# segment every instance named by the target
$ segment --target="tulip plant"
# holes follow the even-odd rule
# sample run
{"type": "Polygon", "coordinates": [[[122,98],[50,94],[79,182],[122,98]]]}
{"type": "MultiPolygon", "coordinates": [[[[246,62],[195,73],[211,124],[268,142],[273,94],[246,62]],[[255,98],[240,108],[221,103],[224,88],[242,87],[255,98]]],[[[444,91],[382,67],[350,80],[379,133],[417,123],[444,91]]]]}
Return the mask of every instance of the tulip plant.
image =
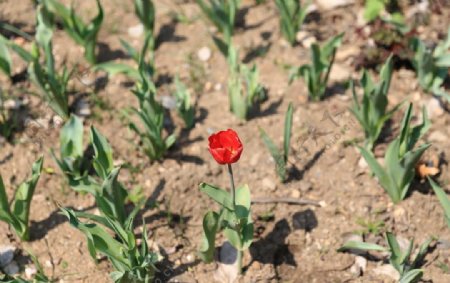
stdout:
{"type": "Polygon", "coordinates": [[[412,62],[417,73],[420,85],[425,91],[435,95],[444,97],[446,100],[450,102],[450,95],[445,90],[443,85],[448,75],[448,70],[450,67],[450,29],[449,27],[446,40],[441,42],[432,50],[427,47],[424,42],[417,38],[414,38],[411,43],[411,46],[415,53],[412,62]]]}
{"type": "Polygon", "coordinates": [[[47,9],[59,19],[60,19],[65,30],[70,37],[78,44],[84,46],[84,56],[89,63],[94,65],[96,62],[96,57],[95,52],[97,41],[97,36],[103,21],[103,9],[101,5],[100,0],[96,0],[98,13],[94,19],[90,23],[86,24],[76,15],[73,7],[68,8],[62,4],[57,0],[45,0],[43,2],[47,9]]]}
{"type": "Polygon", "coordinates": [[[379,136],[386,122],[400,106],[402,104],[399,104],[389,111],[387,111],[388,100],[387,95],[389,90],[392,74],[392,57],[391,55],[381,69],[380,76],[380,82],[377,84],[374,83],[367,71],[364,71],[360,83],[363,89],[363,98],[361,104],[358,100],[354,83],[351,80],[351,85],[353,93],[353,106],[350,110],[357,119],[365,132],[366,140],[366,148],[370,151],[373,147],[379,136]]]}
{"type": "Polygon", "coordinates": [[[425,144],[420,146],[414,150],[414,146],[418,141],[428,130],[430,126],[430,121],[428,120],[426,111],[423,108],[423,123],[412,128],[410,124],[412,117],[412,104],[410,104],[403,119],[400,135],[389,144],[385,154],[385,164],[384,168],[379,163],[372,153],[365,148],[359,147],[360,152],[364,158],[382,186],[388,194],[393,202],[397,203],[404,199],[415,174],[415,166],[423,154],[430,144],[425,144]]]}
{"type": "Polygon", "coordinates": [[[432,240],[431,238],[420,245],[418,253],[412,259],[411,257],[414,245],[414,240],[410,241],[406,250],[402,250],[395,236],[391,232],[386,232],[386,241],[388,245],[388,248],[375,244],[356,241],[350,241],[344,244],[338,251],[352,250],[373,251],[390,252],[389,260],[390,264],[396,269],[400,276],[399,282],[404,283],[410,283],[417,282],[423,277],[423,270],[419,269],[420,265],[428,251],[429,246],[432,240]]]}
{"type": "Polygon", "coordinates": [[[162,157],[175,142],[177,137],[173,134],[166,137],[163,136],[164,110],[162,106],[156,99],[156,87],[147,75],[147,73],[142,59],[139,69],[141,80],[133,91],[134,95],[139,99],[139,109],[133,108],[134,113],[139,117],[142,127],[140,127],[135,123],[131,121],[129,125],[131,130],[133,131],[139,136],[144,148],[145,153],[152,161],[161,159],[162,157]]]}
{"type": "Polygon", "coordinates": [[[110,273],[111,279],[117,283],[129,282],[144,283],[152,282],[156,269],[155,264],[158,260],[158,255],[150,250],[148,244],[148,236],[146,226],[144,221],[143,228],[142,239],[140,248],[133,230],[133,216],[128,223],[124,226],[118,221],[110,215],[105,215],[101,216],[81,214],[65,208],[61,208],[62,212],[68,219],[70,224],[84,234],[87,240],[89,253],[96,262],[98,253],[106,256],[116,270],[110,273]],[[80,216],[89,218],[91,222],[86,223],[79,220],[80,216]],[[114,236],[110,235],[113,231],[114,236]]]}
{"type": "Polygon", "coordinates": [[[228,88],[230,111],[242,120],[246,120],[250,111],[261,102],[267,98],[267,93],[265,89],[259,82],[259,72],[255,64],[250,69],[240,62],[238,51],[234,46],[232,40],[235,18],[240,2],[239,0],[226,1],[222,0],[209,0],[211,5],[207,5],[204,0],[196,0],[205,15],[217,28],[223,36],[223,39],[213,36],[214,43],[227,60],[229,69],[228,88]]]}
{"type": "Polygon", "coordinates": [[[260,135],[264,143],[270,152],[275,162],[276,171],[282,182],[286,181],[287,175],[287,167],[290,145],[291,133],[292,129],[293,109],[292,103],[290,103],[287,110],[285,118],[284,129],[284,138],[283,149],[279,150],[275,144],[265,132],[263,129],[260,129],[260,135]]]}
{"type": "Polygon", "coordinates": [[[65,66],[61,75],[56,73],[54,58],[52,48],[53,18],[46,6],[38,5],[36,39],[37,45],[44,50],[45,60],[45,64],[41,64],[38,47],[32,51],[33,56],[33,60],[28,68],[28,72],[32,80],[41,91],[52,110],[64,119],[69,118],[69,112],[67,86],[72,73],[65,66]]]}
{"type": "Polygon", "coordinates": [[[318,101],[324,97],[330,72],[332,67],[337,49],[341,45],[344,34],[342,33],[328,40],[321,48],[315,43],[311,45],[311,57],[312,65],[307,64],[291,70],[290,79],[289,77],[290,84],[295,79],[301,76],[305,79],[307,86],[310,99],[318,101]]]}
{"type": "Polygon", "coordinates": [[[229,74],[230,76],[228,82],[228,91],[230,103],[230,109],[240,120],[246,120],[250,111],[261,102],[267,99],[267,94],[266,90],[259,82],[259,72],[255,64],[251,69],[238,62],[238,51],[231,45],[228,51],[229,74]]]}
{"type": "Polygon", "coordinates": [[[292,46],[296,43],[296,35],[302,26],[307,14],[307,10],[311,0],[310,0],[303,6],[299,0],[275,0],[275,3],[279,11],[280,15],[280,21],[281,31],[283,35],[288,41],[292,46]]]}
{"type": "Polygon", "coordinates": [[[220,33],[223,33],[224,39],[222,40],[216,37],[212,37],[221,51],[225,54],[226,52],[226,46],[230,46],[234,29],[236,15],[240,4],[240,0],[206,0],[210,3],[208,5],[205,0],[195,0],[203,12],[209,20],[213,23],[220,33]]]}
{"type": "Polygon", "coordinates": [[[186,128],[190,129],[194,126],[195,120],[195,109],[191,102],[191,95],[189,91],[185,85],[181,81],[177,75],[175,78],[175,92],[174,92],[177,104],[177,111],[179,115],[183,120],[185,124],[186,128]]]}
{"type": "Polygon", "coordinates": [[[52,155],[58,166],[64,174],[66,176],[70,179],[74,179],[79,178],[87,173],[88,167],[86,161],[83,157],[84,153],[83,140],[83,122],[76,115],[72,115],[62,128],[60,132],[60,159],[57,158],[53,150],[51,150],[52,155]]]}
{"type": "Polygon", "coordinates": [[[446,222],[448,227],[450,228],[450,200],[447,195],[443,188],[442,188],[434,181],[429,177],[428,176],[428,180],[437,197],[443,208],[446,222]]]}
{"type": "Polygon", "coordinates": [[[209,137],[209,150],[214,159],[221,165],[227,165],[228,172],[230,179],[230,194],[225,190],[209,184],[204,183],[200,184],[200,190],[205,193],[222,207],[219,212],[212,211],[208,211],[203,218],[203,225],[204,235],[199,254],[202,260],[208,263],[212,261],[214,257],[215,243],[216,234],[222,230],[226,238],[237,251],[237,256],[236,263],[240,274],[242,271],[242,261],[243,253],[251,244],[253,240],[253,224],[251,216],[251,203],[249,187],[246,185],[235,188],[233,173],[231,164],[238,161],[243,150],[243,146],[236,132],[230,129],[224,131],[220,131],[214,134],[209,137]]]}
{"type": "Polygon", "coordinates": [[[29,230],[28,223],[31,203],[35,190],[38,181],[42,170],[43,161],[43,157],[42,157],[32,164],[32,176],[26,181],[21,184],[16,190],[15,195],[10,204],[7,197],[2,177],[0,176],[0,220],[1,220],[9,224],[14,230],[21,240],[28,241],[29,239],[29,230]]]}

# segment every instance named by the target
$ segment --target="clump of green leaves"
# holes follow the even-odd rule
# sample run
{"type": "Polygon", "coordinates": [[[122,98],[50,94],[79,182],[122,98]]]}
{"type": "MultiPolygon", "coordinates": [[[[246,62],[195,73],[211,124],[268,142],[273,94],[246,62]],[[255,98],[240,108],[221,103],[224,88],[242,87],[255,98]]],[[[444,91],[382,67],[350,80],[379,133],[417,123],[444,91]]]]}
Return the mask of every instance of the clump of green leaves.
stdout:
{"type": "Polygon", "coordinates": [[[406,249],[402,249],[395,236],[391,233],[387,231],[386,236],[387,248],[376,244],[356,241],[349,241],[342,246],[338,251],[354,250],[390,252],[389,262],[398,272],[400,276],[399,282],[408,283],[416,282],[421,279],[423,275],[423,271],[420,267],[424,258],[428,251],[429,246],[432,240],[431,238],[421,244],[415,257],[411,257],[413,252],[414,244],[413,240],[410,241],[408,246],[406,249]]]}
{"type": "Polygon", "coordinates": [[[344,34],[342,33],[329,40],[321,47],[315,43],[311,45],[311,65],[307,64],[292,69],[289,80],[291,82],[299,77],[303,77],[306,82],[310,99],[318,101],[324,97],[330,72],[332,67],[337,49],[341,45],[344,34]]]}
{"type": "Polygon", "coordinates": [[[420,85],[425,91],[437,96],[441,96],[450,101],[450,95],[443,89],[443,84],[448,75],[448,70],[450,67],[450,28],[448,29],[447,38],[443,41],[439,42],[437,46],[433,49],[427,47],[425,43],[418,38],[414,38],[411,43],[411,47],[415,53],[412,61],[413,65],[416,70],[420,85]]]}
{"type": "Polygon", "coordinates": [[[191,101],[191,95],[189,91],[186,86],[180,80],[178,76],[176,76],[175,81],[175,94],[177,109],[178,114],[183,120],[185,124],[186,128],[190,129],[194,126],[195,120],[195,109],[191,101]]]}
{"type": "Polygon", "coordinates": [[[299,0],[275,0],[275,2],[280,14],[280,21],[281,31],[283,35],[292,46],[296,43],[296,35],[302,26],[307,14],[307,10],[309,5],[311,1],[310,0],[303,6],[299,0]]]}
{"type": "Polygon", "coordinates": [[[33,49],[33,59],[27,70],[31,79],[41,91],[50,107],[53,111],[64,119],[69,118],[68,94],[67,89],[68,82],[72,74],[65,66],[62,73],[63,74],[58,74],[55,68],[52,43],[53,16],[48,11],[45,6],[38,5],[36,40],[38,46],[44,50],[45,63],[41,65],[38,47],[33,49]]]}
{"type": "Polygon", "coordinates": [[[251,200],[249,187],[246,185],[236,188],[236,196],[231,195],[226,191],[220,188],[204,183],[200,184],[200,190],[207,195],[221,206],[220,212],[208,211],[203,218],[203,230],[204,234],[202,244],[199,251],[200,258],[207,263],[211,263],[214,258],[215,242],[216,234],[222,230],[227,239],[233,247],[237,249],[237,259],[239,272],[241,272],[242,254],[251,244],[253,240],[253,224],[251,216],[251,200]]]}
{"type": "Polygon", "coordinates": [[[83,122],[76,115],[72,115],[62,128],[60,132],[60,158],[58,159],[52,150],[51,152],[53,157],[61,171],[70,179],[76,179],[81,177],[88,173],[89,166],[86,159],[84,158],[83,135],[83,122]]]}
{"type": "Polygon", "coordinates": [[[45,0],[43,2],[47,9],[59,19],[61,20],[64,29],[71,38],[78,44],[84,46],[84,55],[87,61],[91,64],[96,64],[96,57],[95,52],[97,41],[97,36],[103,21],[104,14],[103,13],[103,9],[99,0],[96,0],[98,13],[87,25],[77,16],[73,7],[68,8],[62,4],[57,0],[45,0]]]}
{"type": "Polygon", "coordinates": [[[265,88],[259,83],[259,71],[255,64],[250,69],[245,65],[238,62],[238,51],[231,45],[228,51],[229,76],[228,83],[228,91],[230,103],[230,109],[236,116],[242,120],[246,120],[248,118],[249,112],[263,101],[267,99],[267,93],[265,88]]]}
{"type": "Polygon", "coordinates": [[[357,119],[364,130],[366,138],[366,148],[371,151],[380,134],[386,121],[389,120],[392,115],[398,108],[400,104],[394,107],[391,111],[387,111],[388,100],[387,95],[389,90],[392,74],[392,57],[389,57],[388,59],[381,69],[379,83],[375,84],[366,70],[364,72],[360,81],[360,84],[363,89],[363,98],[361,104],[357,97],[354,83],[351,80],[351,84],[353,93],[353,106],[350,110],[357,119]]]}
{"type": "Polygon", "coordinates": [[[412,111],[412,104],[410,104],[403,118],[400,135],[389,144],[385,154],[385,163],[384,167],[378,162],[371,152],[364,148],[359,147],[360,152],[365,159],[375,176],[377,177],[380,184],[388,194],[393,202],[397,203],[404,199],[407,193],[415,174],[415,166],[423,154],[430,144],[424,144],[415,149],[414,146],[423,135],[428,131],[430,124],[425,109],[423,109],[423,120],[421,124],[411,127],[412,111]]]}
{"type": "Polygon", "coordinates": [[[29,239],[29,231],[28,222],[31,203],[35,190],[38,181],[42,170],[43,161],[43,157],[42,157],[32,164],[32,176],[26,181],[21,184],[16,190],[15,195],[10,204],[7,197],[2,177],[0,176],[0,220],[1,220],[9,224],[14,230],[21,240],[28,241],[29,239]]]}
{"type": "Polygon", "coordinates": [[[290,103],[287,110],[285,118],[284,129],[284,138],[283,149],[280,151],[273,141],[266,133],[263,129],[260,129],[260,134],[261,138],[271,154],[275,162],[276,170],[279,177],[282,182],[286,181],[287,177],[287,167],[290,145],[291,134],[292,128],[293,112],[293,108],[292,103],[290,103]]]}
{"type": "Polygon", "coordinates": [[[85,217],[88,215],[75,212],[69,209],[61,208],[62,212],[68,219],[70,224],[84,234],[87,240],[89,253],[94,260],[97,261],[97,254],[99,253],[105,256],[111,263],[115,270],[109,275],[114,282],[120,283],[125,282],[152,282],[156,268],[155,264],[158,260],[157,254],[151,251],[148,245],[148,236],[145,222],[143,228],[141,247],[139,247],[136,237],[133,231],[133,220],[131,217],[129,222],[124,226],[114,218],[107,215],[99,216],[93,215],[89,215],[90,223],[85,223],[79,220],[80,217],[85,217]],[[114,236],[110,235],[113,231],[114,236]]]}
{"type": "Polygon", "coordinates": [[[450,228],[450,200],[447,196],[443,188],[442,188],[434,181],[430,178],[428,177],[429,182],[437,197],[444,211],[445,217],[446,222],[448,227],[450,228]]]}
{"type": "Polygon", "coordinates": [[[141,63],[139,69],[141,80],[133,91],[134,95],[139,99],[139,109],[133,108],[133,110],[141,122],[141,127],[139,127],[137,123],[131,122],[129,125],[131,130],[135,132],[140,138],[143,147],[146,154],[152,161],[161,159],[162,157],[175,142],[176,138],[174,134],[164,137],[163,134],[164,110],[161,104],[156,99],[156,87],[147,75],[145,68],[141,60],[141,63]]]}
{"type": "Polygon", "coordinates": [[[222,52],[225,51],[223,47],[228,46],[231,44],[234,28],[236,15],[240,4],[240,0],[196,0],[203,13],[208,19],[212,23],[213,23],[220,33],[222,34],[224,38],[220,39],[216,37],[212,37],[219,48],[222,52]]]}
{"type": "Polygon", "coordinates": [[[239,61],[239,57],[238,50],[233,46],[232,37],[234,29],[234,24],[236,15],[240,2],[239,0],[226,1],[224,0],[209,0],[209,6],[204,0],[197,0],[197,2],[203,12],[207,17],[216,27],[222,35],[222,39],[213,35],[214,42],[219,50],[225,57],[227,61],[229,70],[228,87],[230,109],[240,120],[246,120],[251,109],[267,98],[267,94],[265,88],[259,83],[259,73],[256,66],[249,68],[239,61]]]}

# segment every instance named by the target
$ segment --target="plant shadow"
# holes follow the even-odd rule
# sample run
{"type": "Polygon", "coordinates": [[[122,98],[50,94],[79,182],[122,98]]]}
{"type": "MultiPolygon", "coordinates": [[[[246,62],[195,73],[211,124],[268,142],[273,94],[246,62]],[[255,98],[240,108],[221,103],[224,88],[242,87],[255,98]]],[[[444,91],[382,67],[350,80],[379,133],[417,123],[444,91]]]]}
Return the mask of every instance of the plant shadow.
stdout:
{"type": "Polygon", "coordinates": [[[155,50],[156,50],[161,47],[162,44],[168,42],[182,42],[186,40],[186,36],[182,36],[176,35],[176,27],[179,21],[173,20],[169,23],[167,23],[161,26],[159,30],[158,36],[156,37],[155,44],[155,50]]]}

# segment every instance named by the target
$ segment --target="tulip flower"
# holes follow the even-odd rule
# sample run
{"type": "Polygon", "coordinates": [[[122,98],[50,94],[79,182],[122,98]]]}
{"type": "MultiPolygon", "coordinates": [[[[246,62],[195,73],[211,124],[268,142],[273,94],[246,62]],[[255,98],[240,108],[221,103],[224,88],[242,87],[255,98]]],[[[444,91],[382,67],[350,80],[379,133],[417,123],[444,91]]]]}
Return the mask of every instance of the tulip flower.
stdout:
{"type": "Polygon", "coordinates": [[[214,159],[220,164],[229,164],[237,162],[239,159],[243,149],[243,146],[236,132],[231,129],[224,131],[220,131],[214,134],[209,137],[209,150],[214,159]]]}

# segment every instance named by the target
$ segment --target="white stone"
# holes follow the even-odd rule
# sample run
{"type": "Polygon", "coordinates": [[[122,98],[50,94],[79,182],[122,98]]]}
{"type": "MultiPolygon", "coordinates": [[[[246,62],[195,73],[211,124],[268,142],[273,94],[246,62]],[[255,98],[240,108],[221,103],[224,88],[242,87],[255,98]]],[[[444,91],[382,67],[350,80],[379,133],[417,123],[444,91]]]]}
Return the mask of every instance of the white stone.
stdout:
{"type": "Polygon", "coordinates": [[[132,27],[128,28],[128,34],[133,37],[139,37],[143,34],[144,30],[144,26],[141,24],[139,24],[132,27]]]}
{"type": "Polygon", "coordinates": [[[161,103],[163,107],[169,110],[176,109],[177,105],[176,99],[172,96],[168,95],[164,95],[160,96],[161,103]]]}
{"type": "Polygon", "coordinates": [[[63,126],[61,125],[65,122],[64,121],[59,115],[55,115],[54,117],[53,115],[52,121],[54,125],[58,127],[61,126],[63,126]]]}
{"type": "Polygon", "coordinates": [[[27,279],[32,279],[32,278],[37,272],[36,268],[32,266],[27,266],[25,269],[25,275],[27,279]]]}
{"type": "Polygon", "coordinates": [[[335,8],[352,4],[356,1],[353,0],[317,0],[315,1],[319,7],[320,8],[324,10],[330,10],[335,8]]]}
{"type": "Polygon", "coordinates": [[[365,169],[369,166],[368,165],[364,157],[362,157],[359,159],[358,165],[361,169],[365,169]]]}
{"type": "Polygon", "coordinates": [[[445,111],[441,103],[438,99],[433,97],[428,100],[426,104],[426,108],[427,112],[431,118],[439,117],[443,115],[445,111]]]}
{"type": "Polygon", "coordinates": [[[211,58],[212,52],[210,48],[205,46],[205,47],[200,48],[197,53],[198,58],[202,61],[205,62],[209,60],[211,58]]]}
{"type": "Polygon", "coordinates": [[[306,48],[310,48],[312,44],[316,43],[317,41],[316,37],[312,36],[310,36],[305,38],[301,41],[301,42],[304,47],[306,48]]]}
{"type": "Polygon", "coordinates": [[[214,90],[217,91],[221,91],[222,89],[222,84],[220,83],[216,83],[214,86],[214,90]]]}

